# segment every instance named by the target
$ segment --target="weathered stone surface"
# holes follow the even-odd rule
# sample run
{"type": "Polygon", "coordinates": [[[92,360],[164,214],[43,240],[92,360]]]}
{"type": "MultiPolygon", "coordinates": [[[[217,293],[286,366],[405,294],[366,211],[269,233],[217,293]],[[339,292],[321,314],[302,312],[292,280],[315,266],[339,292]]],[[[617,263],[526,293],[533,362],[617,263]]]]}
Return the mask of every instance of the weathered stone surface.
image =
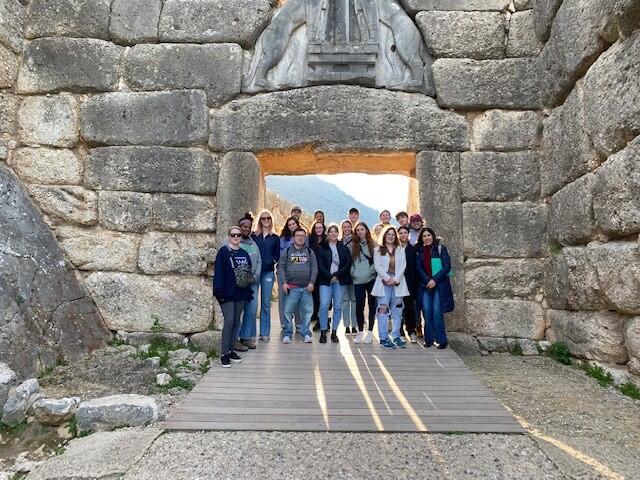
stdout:
{"type": "Polygon", "coordinates": [[[463,204],[464,244],[464,253],[469,257],[481,258],[542,257],[546,252],[546,223],[547,209],[545,205],[530,203],[480,203],[471,202],[463,204]]]}
{"type": "Polygon", "coordinates": [[[509,31],[506,52],[507,57],[535,57],[540,53],[541,45],[536,35],[534,21],[534,17],[533,10],[527,10],[520,12],[516,12],[512,14],[509,26],[509,31]]]}
{"type": "Polygon", "coordinates": [[[411,14],[421,10],[433,10],[444,11],[448,10],[459,11],[505,11],[509,5],[510,0],[401,0],[402,3],[411,14]]]}
{"type": "MultiPolygon", "coordinates": [[[[17,375],[6,363],[0,362],[0,412],[6,401],[7,395],[12,386],[16,383],[18,379],[17,375]]],[[[202,337],[203,342],[206,337],[202,337]]]]}
{"type": "Polygon", "coordinates": [[[435,57],[448,57],[481,59],[490,59],[503,58],[506,31],[505,18],[500,12],[471,12],[449,11],[424,11],[416,14],[416,22],[421,30],[427,46],[435,57]]]}
{"type": "Polygon", "coordinates": [[[608,42],[612,43],[621,38],[625,38],[631,35],[637,30],[640,23],[640,3],[636,0],[610,0],[606,5],[606,16],[600,25],[599,32],[608,42]]]}
{"type": "Polygon", "coordinates": [[[219,350],[221,339],[221,331],[215,330],[210,330],[208,331],[196,333],[190,336],[190,342],[200,351],[208,353],[215,350],[219,350]]]}
{"type": "Polygon", "coordinates": [[[563,106],[553,109],[545,123],[542,144],[543,154],[541,158],[542,165],[541,176],[542,194],[546,196],[551,194],[595,168],[603,161],[594,149],[586,129],[585,120],[585,93],[581,86],[577,85],[563,106]]]}
{"type": "Polygon", "coordinates": [[[195,234],[151,232],[145,235],[141,243],[138,263],[142,272],[149,274],[186,274],[201,275],[206,274],[208,266],[215,262],[216,246],[215,236],[208,234],[195,234]]]}
{"type": "Polygon", "coordinates": [[[152,212],[152,196],[149,194],[134,192],[101,191],[98,195],[98,200],[99,222],[106,229],[127,232],[143,232],[147,230],[151,222],[152,212]]]}
{"type": "Polygon", "coordinates": [[[112,190],[128,190],[142,192],[167,192],[212,194],[216,192],[219,166],[217,157],[203,150],[165,147],[105,147],[93,149],[86,159],[85,172],[85,185],[90,188],[112,190]]]}
{"type": "Polygon", "coordinates": [[[315,87],[270,93],[243,100],[236,100],[211,113],[211,133],[209,144],[216,151],[237,150],[259,152],[265,150],[291,148],[315,145],[318,151],[370,150],[419,150],[433,148],[448,150],[463,150],[468,148],[468,126],[464,117],[438,108],[434,100],[423,95],[342,85],[315,87]]]}
{"type": "Polygon", "coordinates": [[[60,147],[72,147],[78,142],[78,121],[77,102],[73,96],[65,94],[55,96],[27,97],[23,98],[18,118],[20,138],[23,144],[39,144],[60,147]]]}
{"type": "MultiPolygon", "coordinates": [[[[628,365],[630,372],[636,375],[640,375],[640,317],[634,317],[627,321],[625,332],[625,344],[630,360],[628,365]]],[[[1,403],[1,396],[0,401],[1,403]]]]}
{"type": "Polygon", "coordinates": [[[20,424],[25,420],[27,411],[30,405],[29,399],[39,392],[39,385],[37,379],[29,379],[14,388],[10,389],[7,395],[6,401],[2,409],[2,423],[10,426],[14,426],[20,424]]]}
{"type": "Polygon", "coordinates": [[[534,8],[534,4],[536,0],[513,0],[514,8],[518,11],[526,10],[534,8]]]}
{"type": "Polygon", "coordinates": [[[169,384],[170,383],[172,379],[171,375],[170,375],[166,373],[161,373],[156,375],[156,384],[160,386],[164,386],[169,384]]]}
{"type": "Polygon", "coordinates": [[[450,330],[462,330],[464,326],[464,280],[462,226],[462,208],[460,178],[460,154],[425,151],[419,153],[416,159],[416,177],[420,188],[419,197],[422,202],[419,209],[428,219],[428,223],[443,240],[448,249],[451,259],[454,275],[451,279],[456,305],[456,309],[446,318],[450,330]]]}
{"type": "Polygon", "coordinates": [[[66,150],[46,148],[22,148],[15,151],[10,159],[9,164],[23,181],[30,183],[65,185],[72,185],[82,183],[82,172],[83,168],[81,159],[71,150],[66,150]]]}
{"type": "Polygon", "coordinates": [[[109,27],[111,38],[118,43],[127,44],[132,44],[144,42],[152,42],[158,40],[158,26],[163,0],[114,0],[111,7],[111,15],[109,27]]]}
{"type": "Polygon", "coordinates": [[[537,112],[531,111],[520,111],[490,110],[476,117],[473,122],[473,139],[476,149],[480,150],[503,151],[528,150],[536,147],[538,143],[538,138],[541,131],[541,121],[537,112]]]}
{"type": "Polygon", "coordinates": [[[539,355],[539,352],[537,347],[537,343],[529,339],[518,339],[518,344],[520,347],[521,352],[522,350],[522,355],[526,356],[530,356],[539,355]]]}
{"type": "Polygon", "coordinates": [[[479,336],[477,339],[481,349],[490,352],[504,353],[509,352],[509,348],[507,342],[505,338],[497,337],[488,337],[479,336]]]}
{"type": "Polygon", "coordinates": [[[563,0],[537,0],[533,10],[534,14],[534,22],[536,34],[541,41],[546,42],[549,38],[554,19],[563,0]]]}
{"type": "Polygon", "coordinates": [[[595,174],[587,174],[555,193],[549,203],[549,214],[548,227],[550,239],[557,244],[564,245],[586,244],[591,240],[595,232],[595,226],[593,206],[593,193],[595,174]]]}
{"type": "Polygon", "coordinates": [[[146,428],[142,429],[125,429],[112,432],[98,432],[88,436],[72,440],[66,446],[64,453],[49,458],[29,473],[30,477],[36,480],[77,479],[85,478],[104,479],[124,478],[125,474],[139,461],[162,431],[157,429],[146,428]]]}
{"type": "Polygon", "coordinates": [[[548,339],[553,342],[559,341],[565,343],[573,356],[590,360],[600,360],[614,363],[623,364],[627,362],[628,358],[624,340],[624,326],[626,318],[614,312],[602,311],[598,312],[574,312],[558,310],[549,310],[547,314],[549,326],[547,333],[548,339]]]}
{"type": "Polygon", "coordinates": [[[496,108],[519,109],[536,109],[541,105],[539,74],[536,62],[532,59],[521,59],[487,60],[482,61],[463,59],[438,59],[433,66],[433,73],[438,95],[438,102],[442,107],[462,109],[479,109],[496,108]]]}
{"type": "Polygon", "coordinates": [[[90,431],[107,430],[129,426],[140,426],[149,424],[159,419],[160,412],[155,400],[151,397],[132,394],[120,394],[81,402],[76,413],[78,428],[82,431],[90,431]]]}
{"type": "Polygon", "coordinates": [[[77,407],[80,402],[80,398],[76,397],[56,399],[46,398],[37,400],[32,407],[34,415],[38,422],[45,425],[60,425],[74,417],[77,407]]]}
{"type": "Polygon", "coordinates": [[[158,230],[171,231],[212,232],[216,230],[216,218],[217,212],[216,203],[213,197],[189,195],[183,194],[157,194],[153,196],[153,227],[158,230]]]}
{"type": "Polygon", "coordinates": [[[637,60],[640,56],[640,31],[631,37],[610,47],[591,68],[585,77],[584,82],[586,105],[586,127],[591,136],[595,149],[606,157],[618,151],[640,134],[640,64],[637,60]]]}
{"type": "Polygon", "coordinates": [[[56,229],[63,248],[74,265],[81,270],[97,271],[112,270],[130,272],[135,272],[137,268],[137,257],[140,240],[139,236],[131,234],[125,234],[99,229],[86,229],[69,226],[61,226],[56,229]]]}
{"type": "Polygon", "coordinates": [[[18,54],[22,50],[23,40],[24,18],[26,11],[26,7],[18,0],[4,0],[0,2],[0,43],[6,46],[18,54]]]}
{"type": "Polygon", "coordinates": [[[490,152],[466,152],[461,155],[461,189],[463,201],[512,201],[535,200],[540,197],[540,162],[538,153],[528,151],[526,152],[500,153],[490,152]]]}
{"type": "Polygon", "coordinates": [[[547,300],[551,308],[566,310],[616,310],[622,313],[633,314],[640,314],[640,252],[637,242],[611,242],[605,244],[593,243],[585,247],[567,247],[550,257],[546,275],[545,290],[547,300]]]}
{"type": "Polygon", "coordinates": [[[10,93],[0,93],[0,133],[5,133],[13,135],[17,132],[17,114],[19,106],[19,100],[17,96],[10,93]]]}
{"type": "Polygon", "coordinates": [[[93,225],[97,223],[98,216],[97,205],[97,197],[95,193],[78,186],[63,186],[29,185],[28,190],[34,200],[39,207],[49,218],[54,224],[59,221],[85,225],[93,225]]]}
{"type": "Polygon", "coordinates": [[[19,65],[19,58],[12,52],[0,44],[0,88],[8,88],[12,87],[18,73],[19,65]]]}
{"type": "Polygon", "coordinates": [[[165,42],[223,43],[228,42],[237,43],[245,47],[250,47],[270,19],[272,7],[269,0],[166,0],[164,4],[160,21],[160,41],[165,42]]]}
{"type": "Polygon", "coordinates": [[[90,39],[62,38],[41,38],[33,41],[28,44],[23,55],[23,61],[17,81],[17,89],[19,93],[34,94],[60,91],[83,92],[111,91],[117,89],[119,78],[118,70],[123,48],[102,40],[90,39]]]}
{"type": "Polygon", "coordinates": [[[110,0],[32,0],[29,5],[25,26],[25,38],[65,36],[72,37],[88,37],[109,40],[109,32],[110,0]]]}
{"type": "Polygon", "coordinates": [[[197,90],[144,93],[125,93],[117,92],[94,96],[82,105],[80,114],[82,135],[85,140],[92,143],[111,145],[163,145],[186,146],[205,142],[207,133],[207,110],[205,93],[197,90]]]}
{"type": "Polygon", "coordinates": [[[172,44],[160,44],[158,45],[135,45],[127,55],[124,67],[124,77],[128,85],[135,90],[190,89],[203,89],[206,93],[209,106],[220,106],[240,93],[241,87],[243,54],[240,46],[233,44],[186,45],[172,44]]]}
{"type": "Polygon", "coordinates": [[[540,303],[520,300],[492,300],[466,299],[467,325],[470,333],[486,336],[505,336],[517,338],[540,339],[544,338],[545,323],[540,303]]]}
{"type": "Polygon", "coordinates": [[[156,320],[165,332],[192,333],[206,330],[212,319],[213,308],[210,282],[201,277],[173,276],[150,276],[120,273],[108,273],[96,272],[87,278],[86,283],[104,318],[111,330],[142,331],[151,331],[156,320]]]}
{"type": "Polygon", "coordinates": [[[79,285],[72,271],[68,270],[60,247],[18,180],[7,168],[0,165],[0,269],[3,273],[0,277],[0,362],[7,362],[13,369],[24,377],[34,374],[38,371],[53,365],[62,358],[71,361],[101,346],[108,333],[91,299],[79,285]]]}
{"type": "Polygon", "coordinates": [[[125,341],[129,344],[135,346],[141,346],[149,343],[155,338],[160,338],[174,345],[179,345],[183,343],[185,336],[179,333],[159,332],[132,332],[118,331],[118,337],[125,341]]]}
{"type": "Polygon", "coordinates": [[[490,299],[519,298],[534,300],[541,293],[543,285],[544,267],[542,260],[524,259],[526,260],[469,260],[464,263],[465,271],[465,289],[467,298],[483,298],[490,299]]]}

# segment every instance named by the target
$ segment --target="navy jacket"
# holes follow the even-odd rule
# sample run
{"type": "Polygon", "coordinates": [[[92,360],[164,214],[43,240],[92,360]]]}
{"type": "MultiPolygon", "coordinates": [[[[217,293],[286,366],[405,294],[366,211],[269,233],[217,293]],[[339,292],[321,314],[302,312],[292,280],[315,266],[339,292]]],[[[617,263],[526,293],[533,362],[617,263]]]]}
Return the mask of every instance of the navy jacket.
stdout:
{"type": "Polygon", "coordinates": [[[418,282],[417,276],[416,261],[416,248],[409,243],[405,247],[406,263],[406,267],[404,275],[410,292],[413,297],[416,294],[418,282]]]}
{"type": "MultiPolygon", "coordinates": [[[[231,301],[252,300],[253,296],[251,287],[239,288],[236,283],[234,274],[232,253],[227,246],[222,246],[217,254],[215,262],[215,270],[213,280],[213,292],[220,304],[231,301]]],[[[252,264],[248,253],[244,249],[240,249],[234,253],[235,257],[247,261],[250,266],[252,264]]]]}
{"type": "Polygon", "coordinates": [[[332,275],[330,272],[332,261],[332,251],[327,241],[321,244],[317,254],[318,268],[318,274],[317,283],[320,285],[329,285],[332,277],[335,276],[341,285],[349,285],[353,283],[351,275],[351,254],[348,248],[340,241],[337,241],[337,248],[339,259],[339,270],[332,275]]]}
{"type": "Polygon", "coordinates": [[[279,259],[280,255],[280,238],[275,234],[270,234],[265,237],[261,235],[252,234],[251,237],[257,245],[260,251],[262,262],[262,272],[273,272],[275,269],[275,265],[279,259]]]}
{"type": "Polygon", "coordinates": [[[424,249],[420,247],[417,248],[416,257],[416,269],[418,276],[418,300],[420,303],[424,292],[426,291],[426,285],[432,278],[436,283],[436,288],[440,297],[441,308],[443,312],[451,312],[454,308],[454,301],[452,289],[449,276],[451,269],[451,259],[445,246],[442,244],[439,250],[437,242],[431,246],[431,258],[440,258],[442,262],[442,269],[436,274],[431,277],[429,277],[424,266],[424,249]],[[441,249],[441,254],[438,253],[441,249]]]}

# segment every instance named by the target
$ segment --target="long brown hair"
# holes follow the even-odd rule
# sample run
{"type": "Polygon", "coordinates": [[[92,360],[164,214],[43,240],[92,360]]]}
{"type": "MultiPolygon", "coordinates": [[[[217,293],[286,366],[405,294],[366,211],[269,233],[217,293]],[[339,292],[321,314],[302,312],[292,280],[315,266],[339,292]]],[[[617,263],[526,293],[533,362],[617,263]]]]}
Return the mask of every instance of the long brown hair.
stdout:
{"type": "Polygon", "coordinates": [[[298,228],[300,228],[301,225],[299,221],[294,217],[289,217],[285,222],[283,227],[281,231],[280,237],[285,238],[283,239],[289,240],[292,236],[292,232],[289,230],[288,225],[291,220],[295,221],[298,228]]]}
{"type": "Polygon", "coordinates": [[[359,222],[353,227],[352,238],[352,259],[358,259],[361,254],[361,250],[360,239],[356,232],[357,228],[362,225],[366,232],[365,239],[369,250],[369,254],[373,259],[373,255],[375,244],[371,234],[371,232],[367,224],[363,222],[359,222]]]}
{"type": "Polygon", "coordinates": [[[392,229],[395,235],[394,248],[394,253],[400,245],[399,240],[398,234],[396,228],[390,225],[385,228],[381,233],[380,239],[379,241],[380,245],[380,249],[379,251],[380,255],[386,255],[391,253],[387,250],[386,242],[386,236],[392,229]]]}

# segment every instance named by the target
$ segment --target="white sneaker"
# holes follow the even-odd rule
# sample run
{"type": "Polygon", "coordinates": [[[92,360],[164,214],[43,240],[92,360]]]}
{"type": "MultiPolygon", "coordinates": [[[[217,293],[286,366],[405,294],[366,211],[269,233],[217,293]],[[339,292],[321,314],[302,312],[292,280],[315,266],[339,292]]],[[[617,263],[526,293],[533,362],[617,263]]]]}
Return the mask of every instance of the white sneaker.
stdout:
{"type": "Polygon", "coordinates": [[[410,343],[417,343],[417,337],[415,333],[412,333],[410,336],[410,343]]]}
{"type": "Polygon", "coordinates": [[[291,338],[289,336],[285,336],[282,341],[284,345],[285,344],[290,344],[291,342],[291,338]]]}
{"type": "Polygon", "coordinates": [[[373,339],[373,333],[370,331],[369,331],[365,334],[364,343],[367,344],[371,344],[373,339]]]}
{"type": "Polygon", "coordinates": [[[310,335],[306,335],[304,338],[304,343],[312,343],[312,336],[310,335]]]}
{"type": "Polygon", "coordinates": [[[355,345],[356,344],[358,344],[362,343],[363,338],[363,334],[362,332],[358,332],[354,340],[355,345]]]}

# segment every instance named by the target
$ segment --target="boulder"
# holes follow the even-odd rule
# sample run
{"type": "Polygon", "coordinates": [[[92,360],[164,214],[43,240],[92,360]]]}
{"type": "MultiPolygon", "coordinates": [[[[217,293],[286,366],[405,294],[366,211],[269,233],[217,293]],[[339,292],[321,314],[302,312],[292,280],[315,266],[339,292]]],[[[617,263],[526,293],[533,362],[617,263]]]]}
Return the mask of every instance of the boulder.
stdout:
{"type": "Polygon", "coordinates": [[[0,95],[0,133],[6,133],[14,136],[17,132],[17,119],[19,104],[19,97],[13,94],[1,92],[0,95]]]}
{"type": "Polygon", "coordinates": [[[593,197],[595,174],[587,174],[556,192],[549,203],[549,214],[548,227],[550,240],[563,246],[589,243],[595,233],[596,227],[594,219],[593,197]]]}
{"type": "Polygon", "coordinates": [[[475,356],[480,355],[481,351],[478,342],[474,336],[465,333],[457,332],[447,332],[448,345],[458,354],[464,356],[475,356]]]}
{"type": "Polygon", "coordinates": [[[17,374],[5,363],[0,362],[0,412],[6,401],[8,392],[12,387],[18,380],[17,374]]]}
{"type": "Polygon", "coordinates": [[[630,360],[629,364],[628,364],[630,372],[636,375],[640,375],[640,317],[636,316],[628,320],[624,331],[625,345],[627,349],[630,360]]]}
{"type": "Polygon", "coordinates": [[[518,344],[524,356],[530,356],[539,355],[538,346],[537,348],[537,343],[529,339],[518,339],[518,344]]]}
{"type": "Polygon", "coordinates": [[[108,40],[109,34],[110,0],[32,0],[29,4],[27,16],[25,22],[25,37],[31,39],[39,37],[54,37],[58,36],[98,38],[108,40]]]}
{"type": "Polygon", "coordinates": [[[488,260],[469,260],[464,263],[465,271],[465,292],[467,298],[487,298],[491,299],[518,298],[533,300],[542,292],[544,273],[544,265],[542,260],[526,259],[514,259],[500,260],[490,259],[488,260]]]}
{"type": "Polygon", "coordinates": [[[64,398],[59,399],[43,398],[36,401],[32,407],[34,415],[37,421],[45,425],[52,425],[56,426],[72,419],[80,402],[78,397],[64,398]]]}
{"type": "Polygon", "coordinates": [[[156,385],[161,386],[165,386],[169,384],[172,380],[174,378],[170,375],[166,373],[161,373],[156,375],[156,385]]]}
{"type": "Polygon", "coordinates": [[[163,0],[113,0],[111,7],[111,14],[109,26],[110,36],[115,42],[123,44],[132,44],[146,42],[154,42],[158,40],[158,26],[163,3],[163,0]]]}
{"type": "Polygon", "coordinates": [[[124,330],[134,332],[146,331],[151,332],[156,320],[166,333],[192,333],[206,330],[212,319],[213,311],[211,288],[210,281],[202,277],[176,276],[151,276],[111,272],[97,272],[90,275],[85,281],[105,321],[111,330],[124,330]]]}
{"type": "Polygon", "coordinates": [[[477,150],[505,151],[524,150],[533,150],[538,144],[538,138],[542,128],[540,117],[536,111],[529,111],[489,110],[476,117],[473,122],[473,140],[477,150]]]}
{"type": "Polygon", "coordinates": [[[316,151],[333,151],[356,150],[380,151],[401,150],[418,151],[428,149],[463,150],[468,148],[468,124],[463,116],[440,109],[432,98],[416,93],[407,93],[345,85],[331,85],[269,93],[230,102],[220,109],[211,111],[209,146],[216,151],[245,151],[258,152],[266,150],[301,148],[312,144],[316,151]]]}
{"type": "Polygon", "coordinates": [[[11,88],[18,74],[19,68],[19,57],[0,43],[0,88],[11,88]]]}
{"type": "Polygon", "coordinates": [[[82,105],[80,115],[82,137],[88,142],[95,144],[114,145],[160,145],[185,146],[204,143],[207,135],[207,109],[205,92],[196,90],[180,90],[174,91],[137,93],[121,92],[108,93],[94,96],[82,105]]]}
{"type": "Polygon", "coordinates": [[[34,201],[48,217],[49,222],[55,224],[61,222],[88,226],[95,225],[98,219],[97,198],[96,193],[79,186],[64,186],[30,185],[28,190],[34,201]]]}
{"type": "Polygon", "coordinates": [[[509,347],[505,338],[499,337],[488,337],[478,336],[477,339],[481,349],[488,352],[505,353],[510,351],[509,347]]]}
{"type": "Polygon", "coordinates": [[[219,349],[220,344],[221,340],[221,331],[207,331],[203,332],[196,333],[190,336],[190,342],[199,350],[206,353],[219,349]]]}
{"type": "Polygon", "coordinates": [[[35,145],[39,144],[57,147],[74,147],[78,141],[78,121],[77,102],[74,97],[68,94],[62,94],[55,96],[32,96],[23,98],[18,117],[20,139],[23,144],[30,145],[35,145]]]}
{"type": "Polygon", "coordinates": [[[538,339],[544,338],[545,322],[542,309],[539,303],[535,302],[519,300],[502,300],[466,299],[467,327],[470,333],[482,336],[507,337],[538,339]]]}
{"type": "Polygon", "coordinates": [[[506,57],[537,57],[541,49],[541,44],[536,34],[535,27],[535,23],[533,10],[517,11],[511,15],[506,52],[506,57]]]}
{"type": "Polygon", "coordinates": [[[119,71],[120,60],[124,49],[102,40],[92,39],[66,38],[40,38],[28,43],[23,56],[23,61],[17,81],[17,93],[28,94],[63,91],[80,92],[96,92],[117,90],[119,81],[119,71]]]}
{"type": "Polygon", "coordinates": [[[5,0],[0,3],[0,44],[3,44],[17,54],[22,50],[23,44],[24,18],[26,11],[26,6],[18,0],[5,0]]]}
{"type": "Polygon", "coordinates": [[[168,231],[213,232],[216,230],[216,218],[217,212],[216,203],[214,197],[183,194],[155,194],[153,197],[152,207],[153,213],[153,228],[157,230],[168,231]]]}
{"type": "Polygon", "coordinates": [[[148,274],[182,274],[205,275],[208,267],[214,264],[217,251],[215,235],[207,234],[150,232],[144,236],[140,245],[138,262],[141,272],[148,274]]]}
{"type": "Polygon", "coordinates": [[[101,191],[98,195],[98,201],[99,221],[102,226],[107,229],[125,232],[136,232],[140,233],[146,231],[151,224],[152,212],[152,194],[133,192],[101,191]]]}
{"type": "Polygon", "coordinates": [[[547,338],[553,342],[562,342],[567,345],[572,355],[576,357],[591,360],[600,360],[608,362],[623,364],[629,360],[625,346],[625,339],[624,328],[626,317],[610,311],[576,312],[557,310],[547,310],[549,327],[547,331],[547,338]]]}
{"type": "Polygon", "coordinates": [[[143,362],[145,366],[154,370],[155,370],[161,367],[160,366],[161,361],[160,357],[148,357],[150,358],[145,358],[143,362]]]}
{"type": "Polygon", "coordinates": [[[76,185],[82,183],[83,162],[73,150],[45,148],[20,148],[13,152],[9,164],[20,178],[27,183],[63,185],[76,185]]]}
{"type": "Polygon", "coordinates": [[[15,387],[10,389],[3,407],[1,422],[10,426],[14,426],[23,422],[26,418],[27,411],[31,404],[30,399],[39,392],[39,385],[37,379],[30,379],[15,387]]]}
{"type": "Polygon", "coordinates": [[[157,421],[161,415],[155,400],[151,397],[133,394],[120,394],[81,402],[77,410],[76,415],[79,431],[86,431],[110,430],[116,428],[131,426],[142,426],[157,421]]]}

